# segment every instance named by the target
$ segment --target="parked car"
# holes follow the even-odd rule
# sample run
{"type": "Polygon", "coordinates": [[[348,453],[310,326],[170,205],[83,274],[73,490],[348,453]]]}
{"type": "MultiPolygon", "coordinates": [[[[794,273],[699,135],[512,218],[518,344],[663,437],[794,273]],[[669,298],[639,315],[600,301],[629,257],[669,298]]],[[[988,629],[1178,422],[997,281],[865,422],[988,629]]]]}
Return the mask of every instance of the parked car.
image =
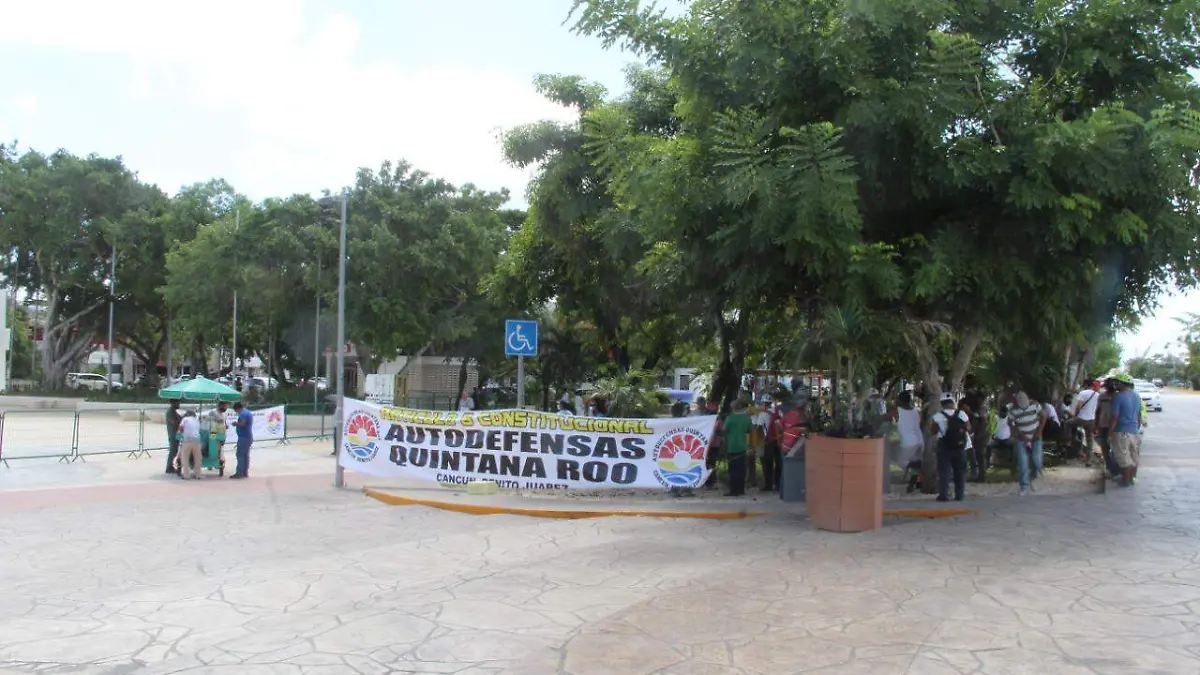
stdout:
{"type": "MultiPolygon", "coordinates": [[[[91,373],[68,373],[66,377],[66,386],[75,390],[108,391],[108,381],[106,377],[102,375],[91,373]]],[[[117,381],[112,381],[112,389],[117,390],[121,389],[121,383],[117,381]]]]}
{"type": "Polygon", "coordinates": [[[1155,387],[1160,388],[1160,389],[1164,387],[1164,381],[1161,379],[1157,378],[1152,381],[1152,382],[1155,387]]]}
{"type": "Polygon", "coordinates": [[[1163,405],[1160,393],[1158,389],[1152,382],[1139,381],[1134,383],[1136,390],[1149,411],[1159,412],[1163,412],[1163,405]]]}
{"type": "Polygon", "coordinates": [[[258,389],[265,390],[271,390],[279,387],[279,381],[272,377],[253,377],[251,380],[251,386],[258,389]]]}

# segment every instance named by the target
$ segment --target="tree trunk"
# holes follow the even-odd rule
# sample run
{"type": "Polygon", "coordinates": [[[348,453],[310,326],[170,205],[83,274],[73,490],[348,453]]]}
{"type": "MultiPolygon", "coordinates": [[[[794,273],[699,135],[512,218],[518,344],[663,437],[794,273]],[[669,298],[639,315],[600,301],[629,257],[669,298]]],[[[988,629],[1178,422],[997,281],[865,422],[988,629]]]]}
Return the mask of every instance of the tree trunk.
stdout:
{"type": "Polygon", "coordinates": [[[952,391],[962,391],[966,374],[975,353],[983,337],[982,331],[972,328],[965,331],[962,335],[959,346],[951,365],[949,376],[949,385],[952,391]]]}
{"type": "Polygon", "coordinates": [[[746,339],[748,331],[748,313],[743,310],[738,311],[738,318],[732,323],[726,321],[723,310],[719,307],[714,313],[714,321],[720,338],[721,360],[713,380],[710,399],[718,402],[722,410],[735,400],[740,390],[741,377],[744,370],[746,351],[746,339]]]}
{"type": "MultiPolygon", "coordinates": [[[[370,346],[356,343],[354,346],[358,362],[359,367],[364,374],[376,374],[381,360],[373,351],[370,346]]],[[[411,356],[398,374],[404,374],[413,362],[413,358],[411,356]]],[[[418,355],[422,355],[433,343],[429,343],[418,355]]]]}
{"type": "Polygon", "coordinates": [[[52,286],[47,292],[48,303],[43,338],[43,370],[42,374],[43,386],[49,389],[58,389],[64,385],[65,375],[92,342],[94,337],[94,326],[82,324],[82,319],[104,304],[108,298],[102,298],[65,320],[58,321],[59,303],[61,299],[57,287],[52,286]]]}
{"type": "MultiPolygon", "coordinates": [[[[913,329],[913,343],[923,379],[925,408],[922,423],[923,429],[929,429],[933,414],[941,409],[940,399],[944,391],[939,362],[923,327],[916,325],[913,329]]],[[[966,330],[963,334],[951,365],[947,385],[951,392],[961,389],[972,358],[982,339],[982,332],[973,328],[966,330]]],[[[922,491],[926,494],[936,493],[936,437],[926,432],[926,441],[922,456],[922,491]]]]}
{"type": "Polygon", "coordinates": [[[455,402],[461,400],[468,379],[469,371],[469,358],[463,357],[461,361],[459,372],[457,391],[455,402]]]}

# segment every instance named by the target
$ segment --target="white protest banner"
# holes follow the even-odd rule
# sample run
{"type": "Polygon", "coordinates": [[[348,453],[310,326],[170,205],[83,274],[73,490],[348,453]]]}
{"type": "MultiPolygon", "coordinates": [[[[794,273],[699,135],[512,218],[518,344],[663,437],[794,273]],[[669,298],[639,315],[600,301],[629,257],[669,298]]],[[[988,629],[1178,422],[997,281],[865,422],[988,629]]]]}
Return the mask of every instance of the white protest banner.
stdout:
{"type": "Polygon", "coordinates": [[[552,490],[693,487],[701,486],[709,475],[704,461],[716,420],[714,416],[655,419],[616,419],[583,417],[519,410],[449,412],[383,407],[359,400],[347,399],[339,461],[344,468],[378,477],[413,478],[449,485],[463,485],[478,480],[495,480],[502,488],[552,490]]]}
{"type": "MultiPolygon", "coordinates": [[[[281,405],[253,411],[252,436],[255,441],[270,440],[282,440],[285,436],[286,428],[286,421],[285,406],[281,405]]],[[[233,424],[236,419],[236,414],[231,408],[226,411],[227,437],[232,438],[237,434],[233,424]]]]}

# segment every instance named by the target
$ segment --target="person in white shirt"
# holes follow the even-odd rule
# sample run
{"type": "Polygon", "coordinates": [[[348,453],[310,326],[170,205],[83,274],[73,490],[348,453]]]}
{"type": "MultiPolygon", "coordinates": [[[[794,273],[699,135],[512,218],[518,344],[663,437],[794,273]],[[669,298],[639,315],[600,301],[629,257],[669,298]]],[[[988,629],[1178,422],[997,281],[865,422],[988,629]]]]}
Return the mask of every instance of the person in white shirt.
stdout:
{"type": "Polygon", "coordinates": [[[970,448],[971,438],[970,414],[956,408],[953,395],[945,392],[941,398],[942,410],[934,415],[930,429],[938,438],[937,456],[938,460],[938,502],[949,501],[949,486],[952,475],[955,489],[955,501],[962,501],[965,497],[966,451],[970,448]]]}
{"type": "Polygon", "coordinates": [[[1073,442],[1075,429],[1082,428],[1085,432],[1085,446],[1080,450],[1081,458],[1090,465],[1096,431],[1096,424],[1099,401],[1100,397],[1097,384],[1092,378],[1085,380],[1084,387],[1075,398],[1070,410],[1070,415],[1065,425],[1073,442]]]}
{"type": "Polygon", "coordinates": [[[200,422],[193,411],[188,411],[182,420],[180,428],[181,439],[180,460],[180,478],[185,479],[189,477],[193,479],[199,479],[202,459],[201,454],[201,445],[200,422]]]}
{"type": "Polygon", "coordinates": [[[470,395],[470,393],[464,390],[461,395],[460,401],[458,405],[458,412],[462,413],[474,411],[474,402],[470,395]]]}
{"type": "Polygon", "coordinates": [[[896,418],[898,430],[900,437],[900,454],[895,463],[901,466],[906,466],[911,462],[920,460],[923,453],[925,440],[921,425],[921,414],[914,404],[911,392],[905,391],[898,396],[896,418]]]}

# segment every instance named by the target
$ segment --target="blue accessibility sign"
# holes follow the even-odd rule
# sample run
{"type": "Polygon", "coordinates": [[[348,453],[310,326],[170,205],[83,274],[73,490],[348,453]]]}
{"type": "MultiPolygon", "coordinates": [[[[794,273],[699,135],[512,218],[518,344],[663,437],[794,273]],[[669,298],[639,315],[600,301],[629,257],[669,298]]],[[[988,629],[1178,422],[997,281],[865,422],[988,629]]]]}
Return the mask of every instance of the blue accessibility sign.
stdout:
{"type": "Polygon", "coordinates": [[[530,320],[506,320],[505,337],[505,356],[531,357],[537,355],[538,347],[538,322],[530,320]]]}

